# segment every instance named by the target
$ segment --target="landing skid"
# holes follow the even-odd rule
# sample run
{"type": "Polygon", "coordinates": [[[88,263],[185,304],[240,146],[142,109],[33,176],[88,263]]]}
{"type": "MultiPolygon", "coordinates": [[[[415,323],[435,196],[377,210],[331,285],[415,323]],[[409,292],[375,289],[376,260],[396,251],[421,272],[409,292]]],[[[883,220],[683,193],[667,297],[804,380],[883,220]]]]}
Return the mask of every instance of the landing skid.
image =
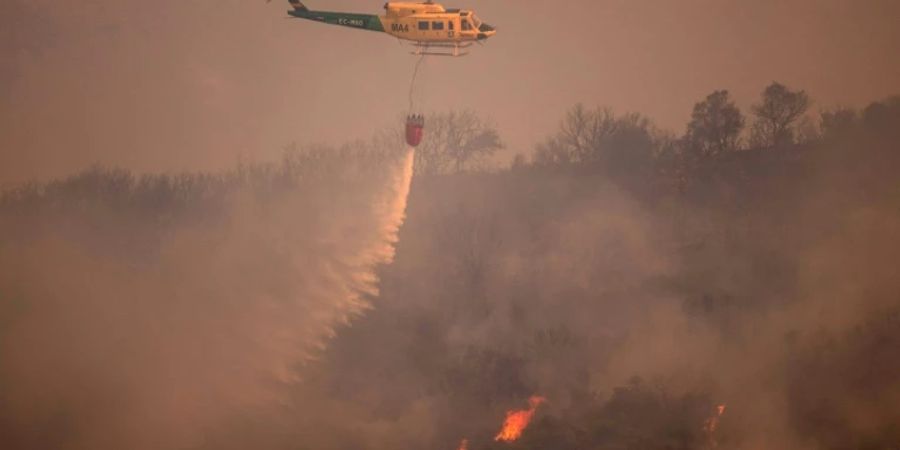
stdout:
{"type": "Polygon", "coordinates": [[[414,42],[412,45],[417,48],[410,54],[418,56],[420,55],[439,56],[445,56],[456,57],[468,55],[468,52],[460,51],[462,49],[466,49],[472,46],[472,42],[462,43],[425,42],[414,42]],[[439,51],[430,51],[436,49],[439,51]]]}

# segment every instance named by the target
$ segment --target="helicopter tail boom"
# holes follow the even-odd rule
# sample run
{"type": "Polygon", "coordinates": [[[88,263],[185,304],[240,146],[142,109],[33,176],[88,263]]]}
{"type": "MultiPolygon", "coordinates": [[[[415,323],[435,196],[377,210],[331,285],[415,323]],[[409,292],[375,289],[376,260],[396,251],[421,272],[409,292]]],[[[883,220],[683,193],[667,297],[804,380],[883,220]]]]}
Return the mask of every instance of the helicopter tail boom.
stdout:
{"type": "Polygon", "coordinates": [[[359,29],[381,32],[385,31],[383,25],[379,16],[369,14],[349,13],[325,11],[310,10],[299,0],[288,0],[293,10],[288,10],[288,14],[293,17],[321,22],[326,24],[337,25],[359,29]]]}
{"type": "Polygon", "coordinates": [[[301,2],[298,0],[288,0],[291,5],[296,11],[307,12],[309,11],[307,7],[301,2]]]}

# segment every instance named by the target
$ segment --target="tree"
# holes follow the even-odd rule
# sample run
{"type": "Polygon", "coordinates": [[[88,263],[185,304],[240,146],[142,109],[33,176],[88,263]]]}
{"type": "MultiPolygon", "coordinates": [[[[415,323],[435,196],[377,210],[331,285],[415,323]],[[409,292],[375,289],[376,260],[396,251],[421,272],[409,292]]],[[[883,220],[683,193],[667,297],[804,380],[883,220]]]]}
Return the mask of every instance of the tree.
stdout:
{"type": "Polygon", "coordinates": [[[659,134],[650,120],[636,113],[627,114],[617,117],[609,109],[601,108],[589,110],[579,103],[569,111],[561,124],[558,132],[536,147],[534,158],[534,164],[548,166],[572,164],[600,169],[612,173],[626,173],[631,174],[649,167],[659,147],[659,134]]]}
{"type": "Polygon", "coordinates": [[[745,120],[739,109],[730,98],[727,90],[717,90],[707,96],[705,100],[695,104],[685,138],[689,149],[699,156],[716,156],[723,153],[735,150],[739,147],[741,133],[745,124],[745,120]]]}
{"type": "Polygon", "coordinates": [[[837,108],[827,111],[823,111],[820,115],[820,124],[821,134],[826,137],[832,137],[844,134],[855,128],[859,120],[859,115],[856,110],[848,108],[837,108]]]}
{"type": "Polygon", "coordinates": [[[795,130],[797,122],[806,112],[810,105],[810,98],[804,90],[793,91],[778,82],[774,82],[762,92],[762,102],[751,107],[756,118],[751,131],[751,145],[769,148],[794,143],[795,130]]]}
{"type": "Polygon", "coordinates": [[[898,129],[896,124],[900,122],[900,96],[893,96],[885,100],[874,102],[865,108],[862,112],[862,118],[865,125],[871,129],[896,133],[898,129]]]}
{"type": "Polygon", "coordinates": [[[572,163],[572,155],[569,148],[561,140],[557,135],[546,139],[536,146],[533,158],[533,163],[535,166],[548,167],[558,167],[568,165],[572,163]]]}
{"type": "Polygon", "coordinates": [[[528,159],[526,155],[520,152],[517,152],[514,157],[510,164],[510,170],[516,171],[521,170],[527,167],[529,163],[528,164],[528,159]]]}
{"type": "Polygon", "coordinates": [[[483,164],[485,160],[504,147],[497,131],[492,125],[471,111],[450,111],[431,115],[427,118],[425,128],[425,137],[416,152],[416,173],[432,175],[459,172],[473,169],[483,164]]]}

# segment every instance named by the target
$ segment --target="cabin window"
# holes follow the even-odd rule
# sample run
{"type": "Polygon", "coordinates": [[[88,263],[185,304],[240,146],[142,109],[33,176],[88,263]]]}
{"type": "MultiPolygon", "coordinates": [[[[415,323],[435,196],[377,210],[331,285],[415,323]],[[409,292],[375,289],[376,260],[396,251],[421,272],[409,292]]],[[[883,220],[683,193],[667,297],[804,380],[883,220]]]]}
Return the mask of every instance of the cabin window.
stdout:
{"type": "Polygon", "coordinates": [[[432,26],[432,30],[443,30],[444,28],[444,22],[433,21],[431,25],[432,26]]]}
{"type": "Polygon", "coordinates": [[[455,29],[455,24],[453,20],[450,20],[448,23],[448,29],[452,31],[453,30],[455,29]]]}
{"type": "Polygon", "coordinates": [[[421,21],[419,22],[418,23],[418,29],[421,30],[429,30],[429,22],[425,21],[421,21]]]}

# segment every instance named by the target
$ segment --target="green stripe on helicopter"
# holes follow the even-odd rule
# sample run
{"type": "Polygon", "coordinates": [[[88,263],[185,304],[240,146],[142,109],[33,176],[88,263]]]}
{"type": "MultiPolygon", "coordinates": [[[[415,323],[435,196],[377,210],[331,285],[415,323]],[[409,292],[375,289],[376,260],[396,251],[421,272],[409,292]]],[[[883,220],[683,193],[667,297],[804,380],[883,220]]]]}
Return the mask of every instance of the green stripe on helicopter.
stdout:
{"type": "Polygon", "coordinates": [[[379,16],[368,14],[344,13],[295,9],[287,12],[292,16],[305,19],[318,21],[329,24],[380,32],[385,31],[379,16]]]}

